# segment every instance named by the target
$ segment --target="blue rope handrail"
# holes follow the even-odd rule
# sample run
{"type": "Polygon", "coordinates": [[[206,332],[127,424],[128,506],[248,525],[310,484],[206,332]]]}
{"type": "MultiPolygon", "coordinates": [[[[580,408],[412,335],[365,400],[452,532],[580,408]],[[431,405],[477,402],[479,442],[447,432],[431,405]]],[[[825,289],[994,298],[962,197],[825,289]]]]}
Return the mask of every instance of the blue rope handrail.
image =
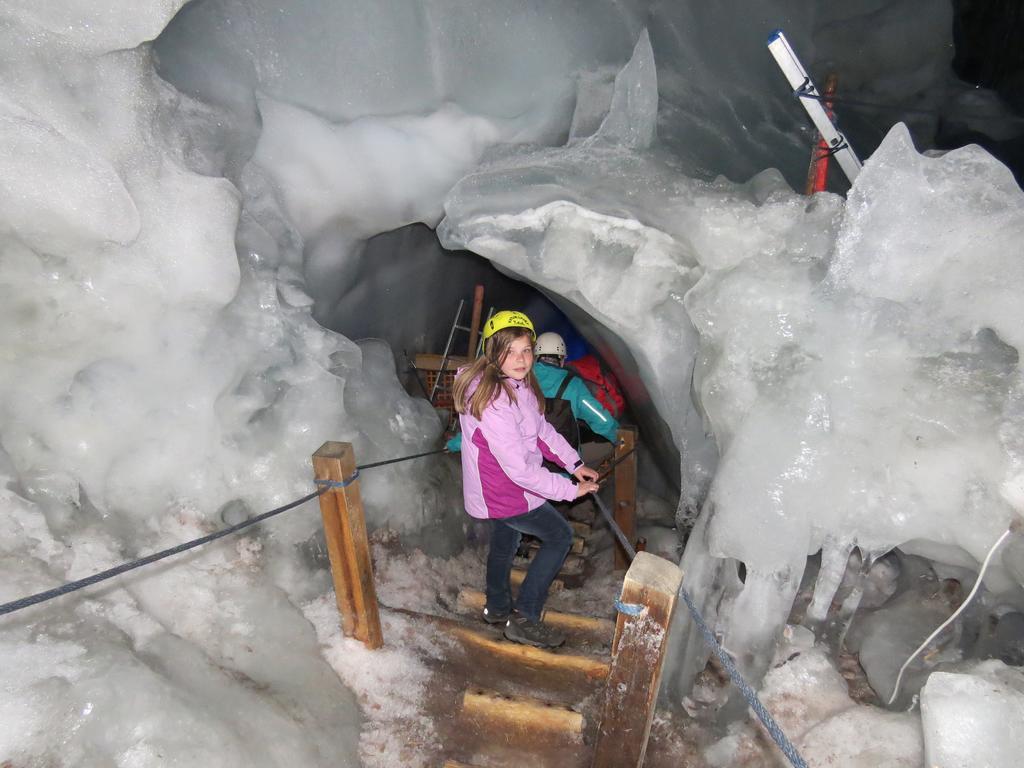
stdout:
{"type": "MultiPolygon", "coordinates": [[[[756,693],[739,671],[733,660],[713,635],[690,596],[685,589],[680,588],[680,594],[708,646],[714,651],[733,683],[744,697],[771,737],[795,768],[807,768],[807,764],[759,698],[756,693]]],[[[631,561],[636,557],[636,551],[600,497],[593,493],[593,498],[599,510],[615,536],[623,547],[631,561]]],[[[632,616],[639,615],[638,606],[631,604],[624,604],[617,600],[616,607],[621,613],[632,616]]]]}
{"type": "Polygon", "coordinates": [[[410,460],[430,455],[446,452],[446,448],[367,464],[357,467],[352,476],[340,481],[317,479],[315,483],[319,489],[291,502],[210,534],[114,567],[81,579],[63,584],[54,588],[0,605],[0,617],[79,590],[149,564],[192,549],[237,532],[299,506],[329,490],[347,487],[358,478],[362,470],[410,460]]]}

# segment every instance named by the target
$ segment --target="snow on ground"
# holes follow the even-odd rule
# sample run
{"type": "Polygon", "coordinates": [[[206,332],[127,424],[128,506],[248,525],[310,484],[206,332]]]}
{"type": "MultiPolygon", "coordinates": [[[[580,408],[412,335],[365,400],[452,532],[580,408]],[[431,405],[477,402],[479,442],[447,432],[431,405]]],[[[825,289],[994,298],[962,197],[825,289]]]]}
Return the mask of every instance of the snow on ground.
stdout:
{"type": "MultiPolygon", "coordinates": [[[[382,530],[372,538],[376,591],[380,602],[384,647],[370,652],[359,641],[343,636],[333,593],[323,595],[303,605],[303,613],[314,626],[322,654],[344,683],[354,691],[365,720],[359,740],[359,757],[367,767],[429,766],[444,747],[438,741],[436,719],[453,713],[433,711],[429,694],[433,672],[426,660],[440,660],[455,647],[453,640],[430,624],[419,620],[404,611],[454,618],[472,624],[482,621],[477,616],[458,614],[455,601],[460,587],[483,591],[486,545],[479,543],[452,557],[431,557],[418,550],[404,551],[393,536],[382,530]]],[[[615,615],[612,605],[621,587],[621,573],[613,574],[610,548],[596,558],[597,573],[582,588],[553,592],[547,608],[607,617],[615,615]]]]}
{"type": "Polygon", "coordinates": [[[354,691],[365,720],[359,736],[359,755],[361,764],[367,768],[390,768],[394,766],[427,767],[440,748],[432,715],[428,712],[429,700],[428,694],[432,673],[424,664],[422,656],[435,657],[439,655],[444,638],[409,617],[383,609],[381,620],[385,646],[371,652],[358,640],[346,637],[341,633],[338,610],[332,595],[324,595],[304,605],[304,615],[314,624],[323,656],[347,687],[354,691]]]}

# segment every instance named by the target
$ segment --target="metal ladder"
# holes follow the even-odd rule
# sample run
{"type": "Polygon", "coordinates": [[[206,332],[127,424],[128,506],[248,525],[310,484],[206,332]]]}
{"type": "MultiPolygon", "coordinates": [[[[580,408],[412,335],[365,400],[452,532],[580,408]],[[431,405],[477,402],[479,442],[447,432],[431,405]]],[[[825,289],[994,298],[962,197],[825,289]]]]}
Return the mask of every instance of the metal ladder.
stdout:
{"type": "MultiPolygon", "coordinates": [[[[433,405],[436,393],[447,365],[456,331],[460,330],[468,333],[472,336],[474,328],[470,326],[460,324],[463,310],[465,306],[465,299],[460,299],[446,343],[439,371],[430,392],[428,400],[433,405]]],[[[481,334],[475,353],[477,357],[482,353],[483,339],[481,334]]],[[[493,314],[494,308],[490,306],[483,327],[493,314]]]]}

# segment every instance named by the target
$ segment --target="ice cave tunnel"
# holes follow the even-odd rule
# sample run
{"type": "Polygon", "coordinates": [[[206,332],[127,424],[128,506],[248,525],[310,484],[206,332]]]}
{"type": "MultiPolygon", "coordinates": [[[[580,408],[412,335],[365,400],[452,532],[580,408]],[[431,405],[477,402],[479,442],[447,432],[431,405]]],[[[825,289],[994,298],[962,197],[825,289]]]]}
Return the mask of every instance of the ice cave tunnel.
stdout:
{"type": "MultiPolygon", "coordinates": [[[[640,438],[637,522],[651,552],[680,564],[685,591],[810,766],[1018,766],[1024,742],[1024,515],[1024,200],[1019,183],[1024,170],[1024,10],[1015,0],[725,0],[374,0],[0,0],[0,357],[0,602],[5,604],[210,533],[310,492],[312,453],[326,440],[346,441],[366,461],[437,450],[445,428],[409,370],[410,357],[444,347],[456,305],[483,284],[489,306],[524,308],[544,327],[568,328],[618,376],[640,438]],[[836,120],[865,165],[852,185],[834,168],[825,192],[802,194],[816,133],[764,44],[781,27],[816,81],[837,75],[836,120]],[[957,615],[904,666],[926,637],[957,615]]],[[[75,593],[0,616],[0,766],[437,766],[453,753],[473,765],[588,765],[587,740],[497,751],[444,704],[450,644],[423,615],[453,621],[452,590],[482,583],[486,528],[465,516],[458,460],[437,454],[360,477],[386,642],[371,652],[341,632],[320,519],[313,502],[228,538],[75,593]]],[[[645,766],[788,766],[722,673],[685,609],[676,610],[645,766]]],[[[609,535],[595,537],[588,583],[553,595],[552,608],[613,619],[620,582],[609,535]]]]}

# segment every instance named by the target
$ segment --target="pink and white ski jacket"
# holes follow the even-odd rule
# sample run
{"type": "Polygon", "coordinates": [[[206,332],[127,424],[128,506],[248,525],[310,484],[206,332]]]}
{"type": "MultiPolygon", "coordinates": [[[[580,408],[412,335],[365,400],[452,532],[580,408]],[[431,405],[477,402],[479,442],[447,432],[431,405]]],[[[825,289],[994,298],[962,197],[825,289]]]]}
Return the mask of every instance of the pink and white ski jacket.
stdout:
{"type": "MultiPolygon", "coordinates": [[[[483,412],[479,421],[471,413],[461,414],[463,486],[466,510],[473,517],[482,519],[511,517],[529,512],[549,500],[572,500],[576,498],[577,487],[569,478],[550,472],[541,466],[545,458],[563,467],[570,472],[582,464],[580,457],[567,441],[555,431],[539,410],[537,399],[528,382],[507,379],[517,398],[513,403],[502,388],[498,396],[483,412]]],[[[468,387],[467,398],[476,390],[479,380],[468,387]]]]}

